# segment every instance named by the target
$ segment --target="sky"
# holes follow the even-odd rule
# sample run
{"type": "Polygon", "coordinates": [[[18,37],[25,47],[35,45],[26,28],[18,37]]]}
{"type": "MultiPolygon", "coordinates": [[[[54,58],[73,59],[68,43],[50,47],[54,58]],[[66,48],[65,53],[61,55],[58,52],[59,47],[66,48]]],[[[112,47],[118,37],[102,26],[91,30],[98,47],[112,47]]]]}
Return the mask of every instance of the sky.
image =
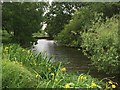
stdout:
{"type": "MultiPolygon", "coordinates": [[[[120,0],[54,0],[55,3],[56,2],[116,2],[120,1],[120,0]]],[[[18,2],[22,1],[27,2],[44,2],[49,1],[49,2],[51,6],[51,3],[53,0],[0,0],[0,2],[4,2],[2,1],[6,2],[10,2],[10,1],[14,2],[18,2]]]]}
{"type": "Polygon", "coordinates": [[[49,4],[51,5],[53,0],[49,0],[49,4]]]}

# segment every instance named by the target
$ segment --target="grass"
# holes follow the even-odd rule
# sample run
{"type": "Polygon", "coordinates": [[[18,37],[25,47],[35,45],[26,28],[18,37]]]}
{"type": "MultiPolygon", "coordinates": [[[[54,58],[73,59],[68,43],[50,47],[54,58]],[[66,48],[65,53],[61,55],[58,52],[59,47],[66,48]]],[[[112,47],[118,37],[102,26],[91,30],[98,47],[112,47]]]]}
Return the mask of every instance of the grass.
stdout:
{"type": "Polygon", "coordinates": [[[2,41],[2,43],[6,44],[4,43],[8,44],[10,42],[11,42],[12,39],[10,34],[5,30],[2,30],[2,35],[1,33],[2,37],[0,37],[0,41],[2,41]]]}
{"type": "MultiPolygon", "coordinates": [[[[10,45],[8,45],[3,47],[3,51],[2,55],[3,57],[2,62],[3,72],[3,81],[2,79],[3,86],[1,87],[6,88],[4,87],[13,88],[26,88],[30,87],[35,88],[93,88],[100,89],[111,88],[112,86],[108,83],[105,84],[105,83],[95,78],[93,78],[88,74],[67,73],[67,70],[61,62],[53,64],[50,59],[45,56],[45,55],[41,53],[39,54],[35,54],[33,53],[29,50],[22,48],[18,45],[14,44],[10,45]]],[[[117,87],[112,87],[115,88],[117,87]]],[[[113,83],[112,85],[114,85],[113,83]]]]}
{"type": "Polygon", "coordinates": [[[12,62],[9,60],[3,60],[2,64],[3,66],[2,71],[3,69],[3,74],[2,75],[3,83],[2,81],[4,88],[6,87],[7,88],[11,87],[18,88],[27,87],[31,88],[35,86],[34,83],[35,82],[37,81],[33,78],[35,78],[35,75],[28,70],[23,66],[21,65],[23,64],[21,64],[16,61],[12,61],[12,62]]]}

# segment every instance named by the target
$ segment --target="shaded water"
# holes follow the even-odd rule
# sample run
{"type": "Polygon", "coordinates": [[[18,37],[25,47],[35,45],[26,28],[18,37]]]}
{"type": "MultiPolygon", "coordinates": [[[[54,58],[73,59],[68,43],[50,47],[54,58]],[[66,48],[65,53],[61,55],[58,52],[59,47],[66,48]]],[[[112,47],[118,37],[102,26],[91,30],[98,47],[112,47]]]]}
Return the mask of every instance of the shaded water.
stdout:
{"type": "Polygon", "coordinates": [[[60,46],[56,45],[53,40],[40,39],[36,42],[39,44],[34,45],[34,48],[35,52],[46,52],[48,56],[49,57],[53,56],[55,61],[61,61],[65,63],[68,63],[64,66],[69,70],[67,71],[78,71],[80,73],[87,73],[89,70],[89,74],[94,77],[100,78],[101,79],[107,76],[103,73],[98,72],[94,66],[92,66],[90,61],[82,52],[82,51],[75,49],[77,48],[72,48],[60,46]]]}

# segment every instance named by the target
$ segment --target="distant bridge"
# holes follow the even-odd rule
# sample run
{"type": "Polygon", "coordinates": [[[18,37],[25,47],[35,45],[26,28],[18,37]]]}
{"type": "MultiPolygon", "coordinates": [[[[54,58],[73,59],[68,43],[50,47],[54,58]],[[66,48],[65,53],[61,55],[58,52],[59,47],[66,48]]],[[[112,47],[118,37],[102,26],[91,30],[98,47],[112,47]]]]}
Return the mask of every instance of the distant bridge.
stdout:
{"type": "Polygon", "coordinates": [[[52,40],[54,38],[50,37],[33,37],[36,39],[45,39],[52,40]]]}

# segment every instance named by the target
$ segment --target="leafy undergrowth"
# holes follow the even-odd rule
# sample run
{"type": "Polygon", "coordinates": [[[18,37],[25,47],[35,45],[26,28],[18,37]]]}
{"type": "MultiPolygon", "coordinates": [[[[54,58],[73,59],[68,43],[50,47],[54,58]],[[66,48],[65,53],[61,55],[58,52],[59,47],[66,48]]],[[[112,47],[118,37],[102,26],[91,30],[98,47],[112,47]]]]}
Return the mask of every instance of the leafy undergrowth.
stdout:
{"type": "Polygon", "coordinates": [[[98,79],[94,78],[87,74],[82,74],[78,75],[77,73],[67,73],[67,69],[65,68],[61,62],[53,64],[50,60],[49,58],[48,58],[44,55],[40,53],[41,54],[33,54],[30,50],[24,49],[19,46],[20,45],[8,45],[3,47],[3,58],[2,63],[3,71],[2,69],[3,76],[2,80],[3,86],[1,87],[6,88],[88,88],[105,89],[116,88],[116,84],[113,84],[115,83],[111,81],[104,83],[103,83],[102,79],[100,82],[98,79]]]}
{"type": "Polygon", "coordinates": [[[23,66],[21,65],[23,64],[21,64],[16,61],[12,61],[12,62],[8,60],[4,60],[2,63],[3,67],[2,71],[3,70],[2,76],[3,82],[3,86],[7,88],[8,87],[20,88],[25,87],[30,87],[30,88],[34,87],[34,82],[37,81],[33,78],[35,78],[35,75],[28,70],[23,66]]]}
{"type": "Polygon", "coordinates": [[[118,35],[119,37],[118,31],[119,33],[118,25],[119,27],[119,17],[120,16],[116,15],[109,19],[106,19],[106,22],[98,22],[91,28],[86,32],[83,32],[82,35],[83,42],[82,45],[81,45],[84,50],[83,49],[84,54],[86,54],[91,59],[92,63],[98,70],[103,71],[108,74],[113,74],[115,76],[120,75],[120,69],[119,71],[120,63],[120,50],[119,39],[118,35]]]}

